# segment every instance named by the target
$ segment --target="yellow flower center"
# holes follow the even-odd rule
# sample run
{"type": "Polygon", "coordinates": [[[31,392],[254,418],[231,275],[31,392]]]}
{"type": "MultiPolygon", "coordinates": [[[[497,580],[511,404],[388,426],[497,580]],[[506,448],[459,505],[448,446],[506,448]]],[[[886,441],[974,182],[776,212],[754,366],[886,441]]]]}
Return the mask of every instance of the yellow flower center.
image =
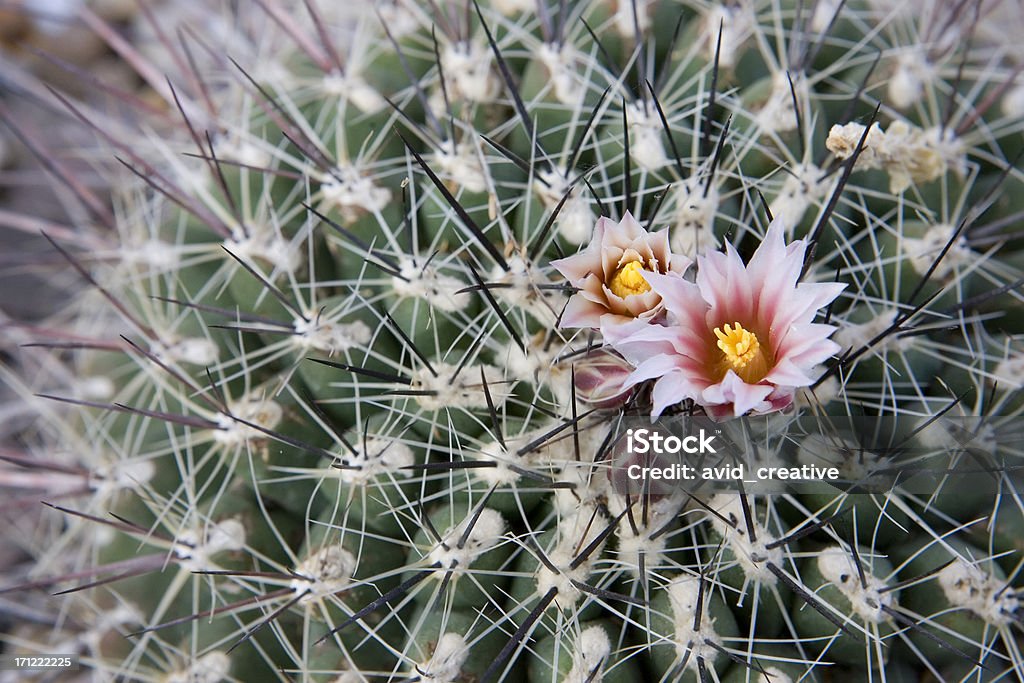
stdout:
{"type": "Polygon", "coordinates": [[[644,265],[639,261],[631,261],[617,269],[608,284],[610,291],[621,298],[644,293],[652,289],[642,275],[644,265]]]}
{"type": "Polygon", "coordinates": [[[768,361],[756,335],[751,331],[744,329],[739,322],[734,322],[731,327],[728,323],[720,328],[715,328],[714,333],[718,340],[716,345],[723,353],[721,368],[723,376],[730,368],[745,382],[753,384],[760,381],[768,372],[768,361]]]}

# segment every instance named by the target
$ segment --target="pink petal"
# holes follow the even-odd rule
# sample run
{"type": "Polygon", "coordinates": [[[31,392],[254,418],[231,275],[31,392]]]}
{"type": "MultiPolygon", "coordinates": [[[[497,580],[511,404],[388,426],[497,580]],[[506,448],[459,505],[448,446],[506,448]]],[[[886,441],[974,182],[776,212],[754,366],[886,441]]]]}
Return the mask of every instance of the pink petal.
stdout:
{"type": "Polygon", "coordinates": [[[746,269],[740,257],[728,243],[726,253],[716,252],[706,253],[698,259],[696,283],[702,298],[710,305],[706,323],[711,329],[726,322],[749,321],[753,319],[753,296],[746,269]]]}
{"type": "Polygon", "coordinates": [[[803,266],[803,258],[807,242],[797,241],[787,247],[785,243],[783,221],[777,218],[770,224],[763,240],[752,256],[746,268],[753,288],[760,292],[771,291],[775,287],[769,287],[769,281],[777,286],[787,281],[792,288],[803,266]]]}
{"type": "Polygon", "coordinates": [[[662,309],[660,296],[652,290],[650,291],[630,296],[624,300],[625,306],[628,312],[634,317],[638,317],[642,316],[649,317],[658,313],[662,309]]]}
{"type": "Polygon", "coordinates": [[[708,309],[708,305],[702,297],[698,287],[694,284],[675,274],[668,275],[646,272],[642,274],[653,290],[661,297],[663,305],[677,320],[682,327],[693,330],[693,324],[702,324],[708,309]]]}
{"type": "Polygon", "coordinates": [[[618,316],[607,314],[601,321],[600,330],[605,343],[613,346],[619,342],[648,327],[652,324],[649,319],[641,318],[633,318],[625,321],[622,316],[618,316]]]}
{"type": "MultiPolygon", "coordinates": [[[[810,323],[821,309],[833,301],[846,286],[841,283],[829,283],[827,284],[801,284],[794,288],[783,289],[788,295],[779,294],[774,302],[767,300],[763,301],[759,313],[759,321],[762,327],[766,326],[776,332],[788,330],[793,325],[810,323]]],[[[773,346],[778,343],[773,338],[773,346]]]]}
{"type": "Polygon", "coordinates": [[[631,334],[618,339],[612,345],[622,355],[636,365],[655,355],[662,354],[670,354],[678,357],[681,364],[687,358],[697,361],[703,361],[703,348],[694,343],[694,339],[688,335],[684,335],[682,329],[676,326],[666,327],[651,324],[643,327],[634,328],[631,334]]]}
{"type": "Polygon", "coordinates": [[[774,385],[788,387],[799,387],[808,386],[813,383],[813,379],[809,377],[803,368],[799,367],[788,359],[784,359],[775,365],[769,373],[763,378],[762,382],[767,382],[774,385]]]}
{"type": "Polygon", "coordinates": [[[786,336],[775,350],[777,359],[785,358],[796,364],[807,367],[819,364],[840,351],[840,346],[827,338],[836,330],[830,325],[812,323],[804,325],[795,325],[790,328],[786,336]]]}
{"type": "Polygon", "coordinates": [[[607,218],[603,219],[619,230],[630,239],[635,239],[645,233],[645,230],[633,216],[630,211],[626,210],[618,224],[613,222],[607,218]]]}
{"type": "Polygon", "coordinates": [[[564,328],[597,328],[601,323],[601,316],[607,313],[607,309],[603,306],[578,295],[573,295],[568,301],[561,317],[560,326],[564,328]]]}
{"type": "Polygon", "coordinates": [[[708,387],[703,391],[702,398],[705,403],[710,405],[732,403],[734,416],[741,416],[753,410],[765,407],[766,400],[775,388],[771,385],[753,384],[747,384],[730,369],[721,382],[708,387]]]}
{"type": "Polygon", "coordinates": [[[600,270],[601,256],[600,243],[595,236],[595,240],[583,251],[565,258],[552,261],[551,265],[564,277],[571,283],[575,285],[580,280],[584,278],[590,273],[600,270]]]}
{"type": "Polygon", "coordinates": [[[663,376],[678,369],[676,360],[672,355],[664,354],[646,360],[638,365],[635,370],[626,377],[623,382],[623,388],[628,388],[647,380],[663,376]]]}
{"type": "Polygon", "coordinates": [[[696,382],[685,372],[675,370],[661,377],[655,384],[652,394],[652,418],[659,416],[669,407],[687,399],[696,399],[700,394],[702,385],[696,382]]]}

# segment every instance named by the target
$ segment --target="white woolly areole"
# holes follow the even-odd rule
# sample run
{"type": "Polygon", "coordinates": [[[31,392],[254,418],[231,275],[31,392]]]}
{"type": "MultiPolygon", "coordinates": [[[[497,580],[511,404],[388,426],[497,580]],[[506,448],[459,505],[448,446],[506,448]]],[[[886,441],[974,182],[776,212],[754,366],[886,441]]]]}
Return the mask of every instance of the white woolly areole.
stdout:
{"type": "Polygon", "coordinates": [[[384,109],[387,105],[386,99],[375,89],[371,86],[358,74],[342,73],[336,71],[325,75],[321,83],[321,88],[325,94],[341,98],[352,104],[360,111],[366,114],[376,113],[384,109]]]}
{"type": "Polygon", "coordinates": [[[101,481],[96,485],[97,494],[102,499],[117,490],[132,488],[150,481],[155,473],[155,465],[151,460],[133,459],[127,459],[104,464],[94,471],[94,476],[101,481]]]}
{"type": "MultiPolygon", "coordinates": [[[[589,241],[592,235],[595,221],[589,202],[579,187],[573,187],[570,195],[562,205],[555,222],[560,235],[572,244],[579,245],[589,241]]],[[[547,209],[554,210],[562,200],[570,186],[566,170],[560,167],[538,171],[533,187],[547,209]]]]}
{"type": "Polygon", "coordinates": [[[177,246],[157,239],[153,239],[134,246],[122,246],[119,252],[122,262],[132,264],[142,265],[154,270],[161,271],[177,269],[180,263],[180,253],[177,246]]]}
{"type": "Polygon", "coordinates": [[[404,0],[393,0],[379,3],[376,9],[380,16],[382,25],[387,26],[390,33],[397,40],[419,29],[421,24],[418,18],[405,4],[404,0]]]}
{"type": "Polygon", "coordinates": [[[339,462],[347,467],[333,469],[334,477],[349,485],[363,485],[381,475],[408,479],[413,472],[407,468],[415,463],[415,455],[408,446],[394,439],[379,437],[371,437],[352,444],[355,453],[346,450],[338,458],[339,462]]]}
{"type": "Polygon", "coordinates": [[[968,610],[992,626],[999,628],[1009,625],[1014,619],[1014,615],[1021,603],[1016,591],[1005,582],[982,570],[977,566],[958,558],[956,562],[946,567],[938,573],[937,580],[950,606],[968,610]]]}
{"type": "Polygon", "coordinates": [[[907,109],[923,99],[925,84],[933,81],[935,77],[935,69],[927,60],[925,49],[921,46],[915,46],[906,49],[897,57],[895,67],[888,85],[888,102],[900,109],[907,109]]]}
{"type": "MultiPolygon", "coordinates": [[[[692,650],[685,668],[697,671],[697,660],[702,658],[709,662],[714,661],[718,655],[717,650],[706,641],[720,645],[720,637],[715,631],[712,617],[706,603],[703,607],[698,628],[694,630],[694,624],[700,592],[700,578],[689,576],[682,576],[669,584],[666,588],[672,610],[672,618],[674,629],[672,636],[676,646],[677,657],[681,659],[690,650],[692,650]]],[[[705,601],[710,596],[706,589],[704,595],[705,601]]]]}
{"type": "Polygon", "coordinates": [[[488,405],[481,377],[481,368],[487,384],[487,390],[496,409],[500,408],[511,395],[501,370],[491,365],[468,365],[459,370],[457,366],[444,363],[434,362],[432,366],[436,376],[426,367],[418,369],[412,374],[410,388],[415,391],[425,391],[433,393],[414,397],[424,410],[437,410],[458,408],[469,409],[488,405]]]}
{"type": "Polygon", "coordinates": [[[1024,118],[1024,82],[1010,89],[1003,97],[1001,103],[1001,108],[1005,116],[1010,120],[1024,118]]]}
{"type": "Polygon", "coordinates": [[[536,8],[535,0],[492,0],[490,4],[492,8],[506,16],[533,10],[536,8]]]}
{"type": "Polygon", "coordinates": [[[418,677],[422,680],[432,681],[436,683],[457,683],[463,679],[462,667],[469,655],[469,648],[463,636],[453,632],[447,632],[440,637],[429,660],[417,667],[418,677]]]}
{"type": "Polygon", "coordinates": [[[164,683],[218,683],[229,676],[231,660],[228,655],[220,651],[213,651],[198,657],[185,668],[169,673],[164,679],[164,683]]]}
{"type": "Polygon", "coordinates": [[[73,382],[74,394],[79,397],[89,400],[103,400],[111,398],[116,391],[116,387],[113,381],[107,376],[98,375],[89,377],[75,378],[73,382]]]}
{"type": "Polygon", "coordinates": [[[917,441],[925,448],[947,455],[963,453],[965,449],[977,450],[990,454],[995,454],[998,444],[997,435],[993,426],[989,423],[979,424],[974,428],[969,424],[961,425],[955,422],[938,420],[933,416],[920,417],[918,422],[917,441]]]}
{"type": "Polygon", "coordinates": [[[570,363],[560,363],[555,361],[568,350],[558,341],[546,344],[546,333],[542,332],[527,340],[526,352],[516,342],[511,341],[506,345],[504,354],[499,354],[496,358],[504,359],[508,377],[528,382],[538,386],[547,386],[567,415],[571,412],[572,389],[571,382],[572,372],[570,363]]]}
{"type": "MultiPolygon", "coordinates": [[[[812,390],[810,387],[800,389],[796,392],[794,401],[795,405],[798,409],[814,409],[826,405],[838,397],[841,387],[838,377],[830,376],[819,385],[812,390]]],[[[811,377],[820,376],[821,372],[816,371],[811,373],[811,377]]]]}
{"type": "Polygon", "coordinates": [[[801,73],[788,74],[782,71],[777,71],[772,74],[771,90],[767,100],[755,116],[755,120],[762,130],[780,133],[791,131],[797,128],[798,120],[794,103],[794,92],[797,102],[803,103],[808,93],[807,78],[801,73]]]}
{"type": "Polygon", "coordinates": [[[673,253],[694,257],[718,245],[713,232],[714,217],[720,202],[718,190],[712,185],[704,196],[704,186],[695,178],[691,178],[679,184],[676,197],[675,223],[670,232],[670,245],[673,253]]]}
{"type": "Polygon", "coordinates": [[[570,567],[580,551],[587,548],[601,533],[607,524],[605,516],[593,506],[582,505],[559,522],[555,534],[555,543],[553,548],[546,549],[546,554],[551,564],[559,570],[555,573],[542,562],[535,573],[538,595],[545,595],[552,587],[557,588],[557,602],[564,607],[576,604],[584,594],[571,582],[586,582],[592,570],[593,562],[600,557],[605,543],[601,543],[587,558],[574,568],[570,567]]]}
{"type": "Polygon", "coordinates": [[[303,257],[285,237],[269,226],[261,226],[257,223],[247,223],[248,235],[237,229],[229,240],[225,240],[224,245],[230,252],[244,261],[260,260],[270,264],[275,270],[288,273],[296,271],[303,262],[303,257]]]}
{"type": "MultiPolygon", "coordinates": [[[[658,566],[662,561],[669,535],[663,532],[654,539],[653,535],[663,530],[680,512],[684,505],[682,492],[674,492],[671,496],[652,499],[649,503],[645,520],[641,503],[634,497],[629,498],[632,505],[632,523],[627,519],[620,522],[615,529],[615,534],[618,540],[617,560],[619,565],[626,568],[633,577],[640,578],[640,554],[644,555],[644,563],[647,567],[658,566]]],[[[614,492],[609,481],[607,493],[608,506],[611,513],[615,518],[624,511],[626,506],[626,496],[614,492]]]]}
{"type": "Polygon", "coordinates": [[[253,399],[237,401],[229,406],[231,414],[218,413],[214,418],[217,427],[213,432],[213,438],[217,443],[227,446],[238,446],[250,440],[265,438],[266,434],[258,429],[235,419],[236,417],[259,426],[267,430],[274,430],[283,418],[283,410],[279,404],[269,399],[259,400],[253,399]]]}
{"type": "Polygon", "coordinates": [[[522,434],[504,437],[504,447],[497,441],[488,442],[479,451],[478,459],[493,461],[497,467],[473,469],[473,477],[489,486],[497,484],[501,486],[518,482],[521,476],[513,467],[526,470],[535,469],[538,464],[547,462],[547,454],[552,445],[549,439],[535,449],[519,455],[516,451],[547,433],[556,425],[552,422],[546,421],[534,429],[522,434]]]}
{"type": "Polygon", "coordinates": [[[581,245],[588,241],[592,234],[594,222],[593,212],[587,199],[581,195],[573,195],[563,206],[558,215],[557,222],[559,234],[569,242],[575,245],[581,245]]]}
{"type": "Polygon", "coordinates": [[[784,222],[788,235],[791,236],[794,228],[803,218],[810,205],[826,193],[831,181],[818,167],[812,164],[801,164],[792,169],[786,176],[778,195],[772,200],[769,207],[772,215],[776,219],[784,222]]]}
{"type": "Polygon", "coordinates": [[[79,643],[84,644],[87,649],[97,655],[103,650],[103,640],[112,632],[125,630],[125,627],[146,624],[145,617],[135,604],[128,603],[120,603],[110,609],[97,612],[92,615],[87,629],[81,632],[74,638],[68,641],[55,643],[54,650],[58,652],[74,651],[79,649],[79,643]]]}
{"type": "Polygon", "coordinates": [[[464,99],[471,102],[484,103],[493,101],[500,90],[500,84],[492,70],[492,56],[489,48],[479,41],[461,41],[447,44],[441,51],[441,64],[450,94],[457,99],[464,99]]]}
{"type": "Polygon", "coordinates": [[[651,23],[648,8],[652,0],[616,0],[616,6],[613,18],[613,24],[617,32],[625,38],[637,38],[637,27],[641,35],[649,30],[651,23]],[[633,7],[635,3],[636,13],[634,14],[633,7]]]}
{"type": "MultiPolygon", "coordinates": [[[[578,461],[559,458],[558,481],[572,484],[574,488],[560,488],[555,490],[553,504],[557,512],[564,515],[571,512],[581,505],[596,505],[601,503],[611,491],[611,482],[608,476],[608,466],[596,464],[585,459],[578,461]]],[[[565,441],[560,441],[557,445],[571,454],[573,447],[571,433],[565,441]]],[[[589,454],[600,445],[584,445],[581,439],[581,458],[586,447],[589,454]]],[[[549,448],[546,452],[550,455],[553,450],[549,448]]]]}
{"type": "MultiPolygon", "coordinates": [[[[957,229],[949,224],[940,223],[929,227],[922,238],[903,237],[901,244],[910,261],[913,270],[920,275],[926,274],[957,229]]],[[[968,268],[980,257],[970,249],[965,237],[961,233],[953,242],[933,272],[934,278],[943,279],[960,269],[968,268]]]]}
{"type": "Polygon", "coordinates": [[[434,168],[440,170],[439,175],[443,178],[448,178],[458,186],[469,192],[480,193],[487,189],[486,174],[476,148],[472,145],[465,143],[458,143],[453,152],[448,145],[442,144],[438,150],[433,153],[434,168]]]}
{"type": "Polygon", "coordinates": [[[217,154],[220,159],[256,168],[264,168],[270,166],[273,157],[267,150],[251,142],[233,137],[226,137],[216,142],[217,154]]]}
{"type": "Polygon", "coordinates": [[[811,434],[800,441],[797,452],[797,461],[801,464],[813,465],[819,467],[834,467],[838,470],[840,479],[861,482],[866,486],[874,482],[886,482],[886,474],[880,473],[881,463],[877,453],[862,448],[852,440],[831,435],[811,434]]]}
{"type": "Polygon", "coordinates": [[[322,351],[330,355],[343,352],[355,348],[365,348],[370,342],[372,338],[372,330],[363,321],[357,321],[350,323],[341,323],[324,320],[314,316],[307,320],[298,318],[293,321],[294,334],[290,338],[292,343],[302,349],[313,349],[322,351]]]}
{"type": "Polygon", "coordinates": [[[862,585],[856,564],[851,554],[838,547],[832,547],[819,552],[817,558],[817,566],[819,571],[826,580],[837,588],[849,601],[853,610],[864,622],[881,623],[889,618],[882,607],[893,608],[897,602],[892,592],[880,592],[886,586],[885,582],[871,574],[868,567],[864,566],[866,585],[862,585]]]}
{"type": "Polygon", "coordinates": [[[187,529],[178,535],[172,550],[179,561],[180,566],[192,572],[209,570],[217,567],[210,558],[221,552],[241,550],[245,546],[246,536],[245,528],[240,520],[232,518],[222,522],[210,524],[203,529],[187,529]]]}
{"type": "Polygon", "coordinates": [[[357,564],[355,557],[339,544],[323,548],[311,555],[296,567],[294,571],[298,576],[290,581],[289,587],[298,594],[305,594],[300,602],[314,601],[345,590],[349,585],[357,564]]]}
{"type": "MultiPolygon", "coordinates": [[[[898,314],[896,309],[877,311],[871,320],[860,324],[848,322],[841,326],[833,335],[833,340],[845,349],[850,348],[857,349],[865,346],[892,325],[898,314]]],[[[911,339],[903,338],[891,333],[883,339],[873,344],[870,349],[871,354],[880,355],[886,351],[900,351],[907,350],[913,343],[911,339]]]]}
{"type": "Polygon", "coordinates": [[[777,540],[758,521],[755,511],[751,509],[751,515],[756,541],[751,542],[750,536],[739,495],[725,493],[714,495],[707,504],[733,524],[728,523],[717,515],[709,515],[708,519],[715,530],[725,540],[747,578],[769,585],[775,585],[778,578],[767,569],[767,564],[771,563],[779,567],[783,566],[783,552],[781,546],[770,549],[766,546],[777,540]]]}
{"type": "Polygon", "coordinates": [[[575,435],[568,428],[548,443],[533,459],[536,463],[544,465],[558,481],[573,484],[572,488],[555,488],[552,504],[558,514],[564,516],[572,513],[581,506],[597,506],[606,502],[613,492],[608,463],[593,461],[603,446],[604,435],[597,425],[581,429],[575,435]],[[578,461],[575,441],[579,442],[578,461]]]}
{"type": "Polygon", "coordinates": [[[562,683],[601,683],[603,679],[603,673],[599,668],[611,653],[611,643],[604,629],[599,626],[595,625],[583,630],[579,636],[572,653],[573,666],[566,676],[562,679],[562,683]]]}
{"type": "Polygon", "coordinates": [[[723,3],[715,3],[709,9],[702,24],[701,40],[707,61],[715,60],[716,49],[719,49],[719,66],[728,70],[734,66],[745,43],[752,33],[754,22],[746,3],[735,6],[727,6],[723,3]],[[719,48],[719,34],[721,39],[719,48]]]}
{"type": "Polygon", "coordinates": [[[1017,354],[1006,358],[997,364],[993,372],[994,375],[1002,385],[1015,389],[1024,388],[1024,354],[1017,354]]]}
{"type": "Polygon", "coordinates": [[[323,202],[329,206],[337,208],[346,222],[352,222],[358,219],[362,214],[379,212],[388,205],[392,197],[392,193],[390,189],[376,185],[370,178],[361,174],[351,164],[339,165],[334,174],[325,178],[320,186],[320,194],[323,202]]]}
{"type": "Polygon", "coordinates": [[[572,105],[577,105],[581,102],[584,92],[582,84],[574,66],[577,60],[577,52],[570,43],[565,42],[561,46],[549,43],[544,43],[537,49],[536,56],[549,72],[550,84],[556,99],[563,104],[572,105]]]}
{"type": "Polygon", "coordinates": [[[488,460],[496,463],[496,467],[475,469],[473,475],[476,479],[489,485],[505,486],[519,481],[521,475],[510,467],[510,465],[523,466],[522,460],[514,452],[507,449],[495,440],[483,446],[480,450],[479,456],[481,460],[488,460]]]}
{"type": "Polygon", "coordinates": [[[219,356],[219,350],[216,344],[210,339],[201,337],[180,339],[168,344],[154,343],[149,350],[155,357],[161,360],[200,366],[207,366],[216,363],[219,356]]]}
{"type": "MultiPolygon", "coordinates": [[[[901,120],[891,123],[888,131],[884,131],[878,123],[874,123],[868,133],[856,164],[857,169],[870,169],[881,168],[890,175],[890,191],[895,194],[902,193],[913,184],[920,184],[939,178],[951,167],[962,176],[966,169],[964,146],[952,130],[933,127],[926,130],[912,126],[901,120]]],[[[843,125],[832,125],[825,146],[839,159],[848,159],[854,153],[866,127],[856,122],[843,125]]]]}
{"type": "Polygon", "coordinates": [[[553,325],[564,303],[563,294],[549,289],[541,289],[537,286],[552,284],[550,278],[518,254],[507,258],[508,268],[507,272],[498,265],[492,269],[488,282],[505,286],[493,288],[492,292],[496,299],[510,306],[515,310],[523,310],[543,325],[553,325]]]}
{"type": "Polygon", "coordinates": [[[662,140],[663,127],[654,104],[645,100],[627,104],[625,109],[629,135],[630,157],[638,166],[648,171],[655,171],[667,165],[669,161],[662,140]]]}
{"type": "Polygon", "coordinates": [[[462,548],[457,547],[472,519],[472,513],[442,536],[445,541],[431,551],[427,559],[428,564],[439,563],[442,569],[467,569],[481,555],[495,547],[501,540],[506,528],[505,521],[500,513],[487,507],[481,511],[462,548]]]}
{"type": "Polygon", "coordinates": [[[401,277],[392,277],[391,282],[393,290],[399,297],[423,299],[434,308],[446,312],[453,312],[464,309],[473,301],[470,292],[457,293],[466,287],[466,283],[453,277],[439,273],[433,265],[428,265],[424,268],[419,266],[413,258],[403,258],[399,263],[401,277]]]}

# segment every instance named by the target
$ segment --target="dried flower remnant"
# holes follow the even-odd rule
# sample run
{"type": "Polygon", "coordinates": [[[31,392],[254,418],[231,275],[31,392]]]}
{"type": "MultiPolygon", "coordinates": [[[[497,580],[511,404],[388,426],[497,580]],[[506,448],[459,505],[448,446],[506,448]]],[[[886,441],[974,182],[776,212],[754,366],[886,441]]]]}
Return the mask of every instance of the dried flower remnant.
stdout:
{"type": "MultiPolygon", "coordinates": [[[[876,122],[869,131],[855,166],[860,170],[883,169],[890,177],[890,191],[895,194],[902,193],[913,184],[925,183],[941,177],[951,166],[959,173],[964,173],[963,147],[952,131],[938,128],[921,129],[900,121],[894,121],[886,132],[876,122]]],[[[857,122],[843,125],[832,125],[825,145],[837,158],[845,160],[853,155],[864,132],[865,127],[857,122]]]]}

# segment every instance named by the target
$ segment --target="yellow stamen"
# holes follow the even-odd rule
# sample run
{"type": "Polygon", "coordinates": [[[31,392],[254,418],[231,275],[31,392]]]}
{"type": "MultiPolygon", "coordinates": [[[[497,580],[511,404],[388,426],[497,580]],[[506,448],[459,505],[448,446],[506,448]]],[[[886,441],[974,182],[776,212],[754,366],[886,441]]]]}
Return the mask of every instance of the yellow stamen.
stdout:
{"type": "Polygon", "coordinates": [[[731,326],[727,323],[721,328],[715,328],[714,333],[718,339],[717,346],[723,353],[722,368],[723,376],[730,368],[746,383],[757,383],[768,373],[768,361],[756,335],[752,332],[743,328],[739,322],[734,322],[731,326]]]}
{"type": "Polygon", "coordinates": [[[644,293],[652,289],[642,275],[643,265],[640,261],[631,261],[617,269],[608,284],[610,291],[621,298],[644,293]]]}

